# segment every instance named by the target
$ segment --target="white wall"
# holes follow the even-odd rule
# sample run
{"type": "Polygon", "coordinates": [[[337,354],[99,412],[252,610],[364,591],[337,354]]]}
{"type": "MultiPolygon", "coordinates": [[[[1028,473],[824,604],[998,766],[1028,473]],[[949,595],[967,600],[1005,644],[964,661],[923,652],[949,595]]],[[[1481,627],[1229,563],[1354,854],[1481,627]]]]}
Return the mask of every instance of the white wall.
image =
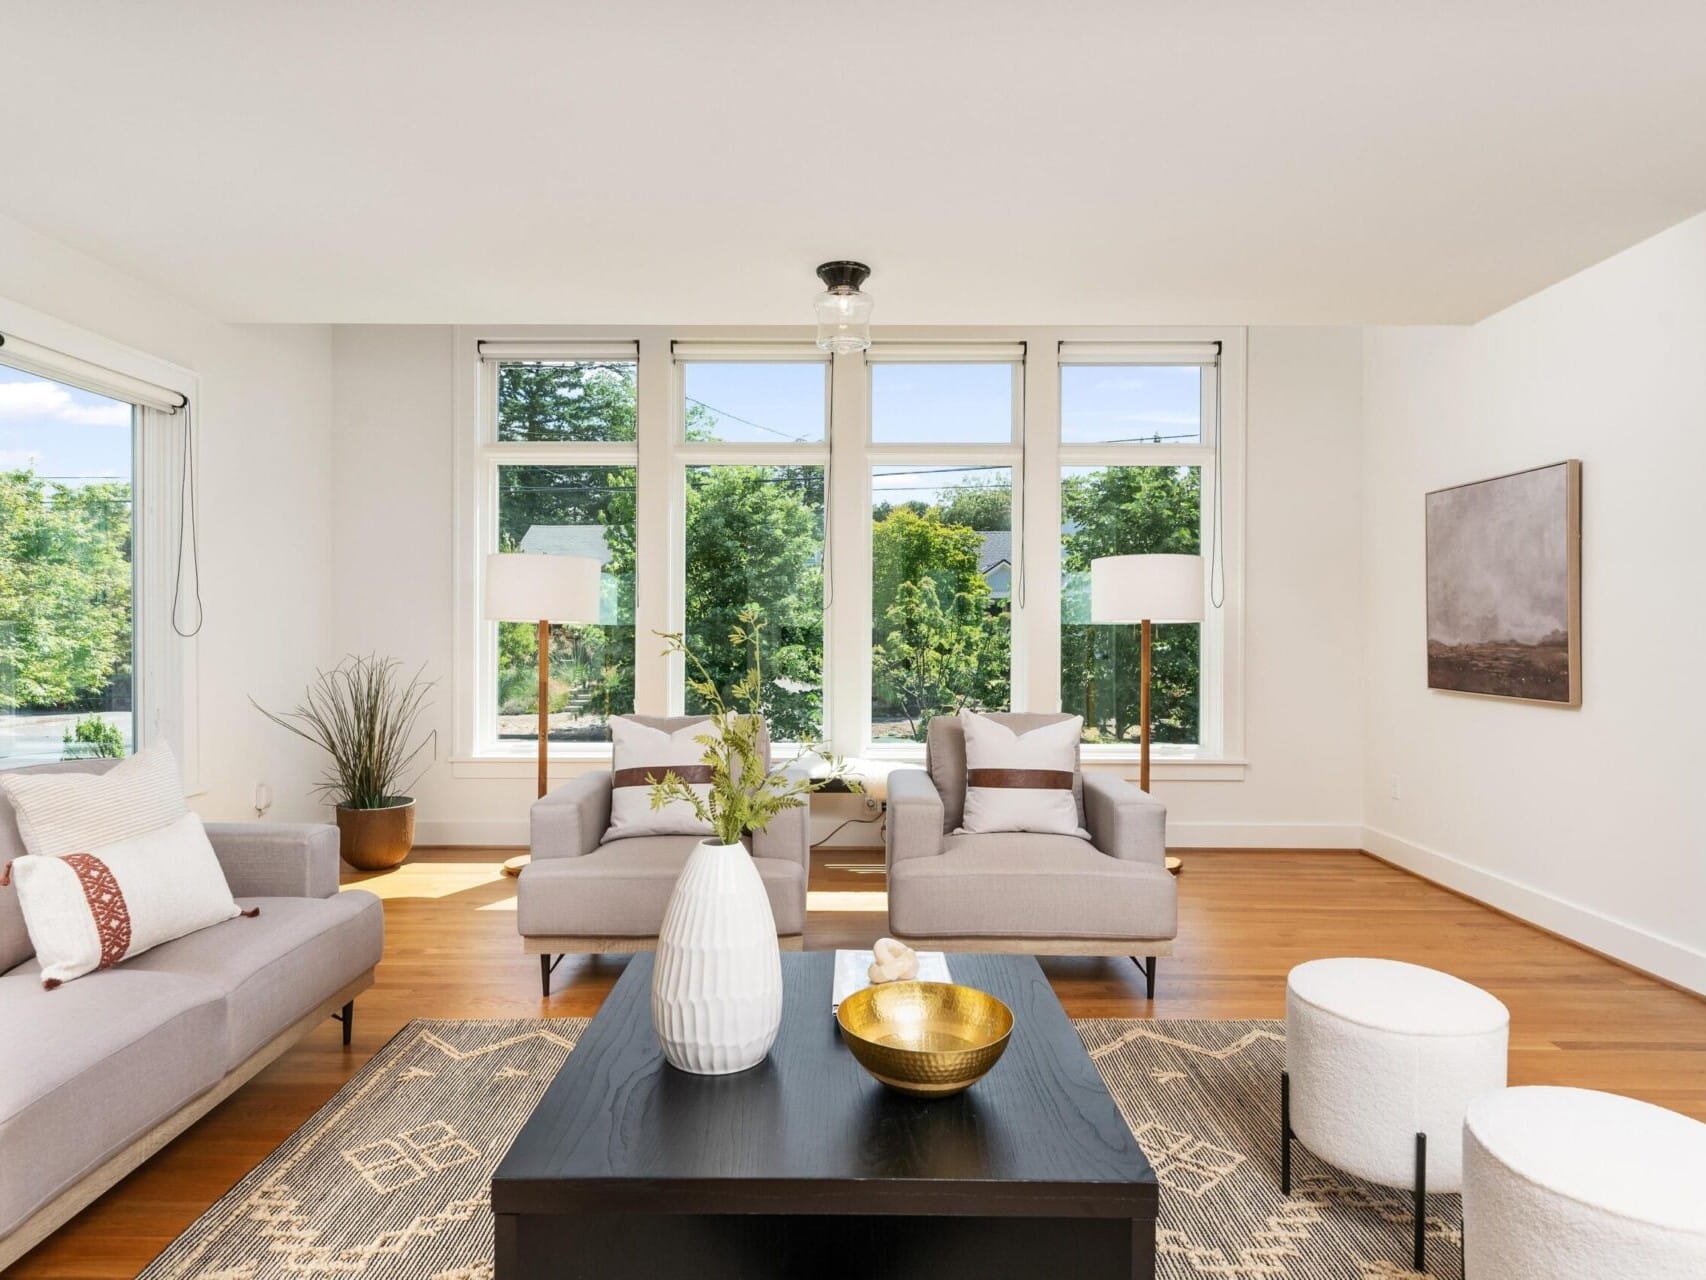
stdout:
{"type": "MultiPolygon", "coordinates": [[[[1353,496],[1359,469],[1360,331],[1352,329],[1257,329],[1249,343],[1247,679],[1249,769],[1243,781],[1157,783],[1171,807],[1177,843],[1356,847],[1361,837],[1357,544],[1361,511],[1353,496]]],[[[335,330],[336,428],[332,436],[336,555],[331,566],[338,650],[387,652],[442,678],[431,720],[440,731],[441,757],[451,741],[453,475],[452,329],[438,326],[345,326],[335,330]]],[[[530,766],[513,778],[458,777],[442,762],[429,770],[418,788],[422,842],[522,843],[534,787],[530,766]]],[[[817,835],[860,812],[857,801],[825,797],[814,806],[817,835]]],[[[878,827],[850,826],[835,843],[875,844],[878,827]]]]}
{"type": "Polygon", "coordinates": [[[255,783],[269,781],[277,797],[272,817],[305,818],[320,813],[306,791],[320,764],[308,747],[269,725],[248,704],[248,695],[273,706],[292,703],[316,664],[330,657],[331,588],[325,569],[331,557],[331,501],[326,476],[332,410],[330,329],[310,326],[238,326],[220,322],[159,288],[138,280],[8,219],[0,218],[0,297],[196,372],[202,385],[195,426],[199,437],[201,562],[206,623],[198,644],[202,793],[193,800],[198,810],[212,818],[251,818],[255,783]]]}
{"type": "Polygon", "coordinates": [[[1706,991],[1706,812],[1701,802],[1701,728],[1706,698],[1697,670],[1706,623],[1701,558],[1706,539],[1706,221],[1703,214],[1467,329],[1371,329],[1365,339],[1364,614],[1367,660],[1364,803],[1370,850],[1459,890],[1698,991],[1706,991]],[[1583,460],[1584,694],[1577,711],[1430,692],[1425,686],[1423,495],[1427,490],[1573,457],[1583,460]]]}

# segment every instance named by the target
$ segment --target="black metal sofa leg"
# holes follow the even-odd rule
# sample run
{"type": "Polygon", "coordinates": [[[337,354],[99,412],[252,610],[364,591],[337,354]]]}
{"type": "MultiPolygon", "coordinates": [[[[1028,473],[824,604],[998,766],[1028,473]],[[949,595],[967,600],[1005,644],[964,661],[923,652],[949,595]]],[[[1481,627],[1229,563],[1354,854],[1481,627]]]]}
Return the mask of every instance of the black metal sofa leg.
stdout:
{"type": "Polygon", "coordinates": [[[1282,1071],[1281,1080],[1281,1184],[1282,1194],[1289,1196],[1291,1189],[1291,1150],[1293,1134],[1290,1123],[1289,1074],[1282,1071]]]}
{"type": "Polygon", "coordinates": [[[1144,971],[1146,988],[1146,998],[1153,1002],[1155,990],[1156,957],[1152,956],[1140,958],[1132,955],[1131,959],[1144,971]]]}
{"type": "Polygon", "coordinates": [[[352,1000],[345,1003],[339,1012],[331,1016],[342,1024],[342,1044],[346,1047],[351,1045],[354,1001],[352,1000]]]}

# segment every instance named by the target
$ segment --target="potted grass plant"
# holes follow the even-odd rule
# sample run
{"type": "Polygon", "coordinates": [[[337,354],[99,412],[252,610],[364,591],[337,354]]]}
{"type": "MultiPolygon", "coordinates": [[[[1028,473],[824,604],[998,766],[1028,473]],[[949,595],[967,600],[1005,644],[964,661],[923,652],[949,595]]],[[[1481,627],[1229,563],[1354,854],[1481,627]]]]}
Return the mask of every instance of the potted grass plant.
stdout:
{"type": "Polygon", "coordinates": [[[415,800],[409,793],[419,776],[418,760],[432,738],[418,729],[433,682],[423,678],[424,669],[406,678],[400,660],[374,655],[355,655],[316,675],[296,708],[278,714],[253,703],[268,719],[323,750],[331,758],[328,773],[314,789],[335,806],[342,860],[361,871],[392,869],[406,859],[414,840],[415,800]]]}
{"type": "Polygon", "coordinates": [[[764,688],[761,655],[762,612],[749,604],[728,637],[731,646],[746,653],[749,668],[726,697],[680,633],[664,636],[671,654],[682,654],[688,666],[688,687],[711,713],[705,732],[697,737],[708,782],[700,791],[672,770],[648,778],[652,808],[685,802],[713,834],[692,850],[675,884],[658,937],[652,996],[653,1021],[669,1063],[695,1074],[728,1074],[757,1065],[768,1054],[781,1023],[782,977],[775,923],[765,886],[742,837],[765,829],[781,812],[808,804],[809,794],[846,775],[842,765],[832,760],[830,772],[815,777],[792,767],[801,756],[773,769],[766,750],[764,688]]]}

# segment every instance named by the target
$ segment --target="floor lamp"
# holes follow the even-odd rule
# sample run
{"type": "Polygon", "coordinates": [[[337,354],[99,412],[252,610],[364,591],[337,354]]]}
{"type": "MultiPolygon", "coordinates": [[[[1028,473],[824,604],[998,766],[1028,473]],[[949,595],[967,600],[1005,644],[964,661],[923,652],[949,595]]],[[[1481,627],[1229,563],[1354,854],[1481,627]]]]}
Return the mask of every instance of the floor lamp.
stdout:
{"type": "MultiPolygon", "coordinates": [[[[1140,788],[1150,791],[1151,701],[1152,667],[1151,653],[1152,623],[1202,622],[1204,615],[1204,582],[1202,557],[1196,555],[1146,554],[1111,556],[1091,561],[1091,621],[1096,624],[1139,624],[1141,644],[1140,735],[1140,788]]],[[[1167,870],[1177,873],[1181,864],[1177,857],[1166,857],[1167,870]]]]}
{"type": "MultiPolygon", "coordinates": [[[[537,783],[540,798],[548,791],[549,681],[550,629],[553,622],[589,624],[600,621],[601,581],[602,564],[597,560],[576,555],[492,554],[486,558],[484,615],[488,621],[530,622],[537,626],[538,676],[537,783]]],[[[505,872],[516,875],[527,860],[525,855],[505,861],[505,872]]]]}

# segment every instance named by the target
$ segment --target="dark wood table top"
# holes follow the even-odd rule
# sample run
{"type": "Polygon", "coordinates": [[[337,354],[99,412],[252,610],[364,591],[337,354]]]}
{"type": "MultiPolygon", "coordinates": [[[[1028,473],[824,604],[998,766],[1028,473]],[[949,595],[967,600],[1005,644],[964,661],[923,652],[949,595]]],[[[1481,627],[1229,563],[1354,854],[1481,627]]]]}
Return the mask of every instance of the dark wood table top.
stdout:
{"type": "Polygon", "coordinates": [[[1037,963],[1031,957],[959,954],[948,957],[954,980],[991,992],[1012,1008],[1016,1024],[1005,1056],[977,1085],[955,1097],[925,1101],[898,1094],[873,1081],[846,1050],[830,1009],[833,953],[782,954],[785,988],[782,1027],[769,1059],[747,1073],[705,1078],[674,1070],[664,1060],[649,1015],[653,956],[636,955],[493,1175],[494,1213],[630,1212],[804,1214],[941,1214],[1154,1218],[1157,1193],[1154,1177],[1037,963]]]}

